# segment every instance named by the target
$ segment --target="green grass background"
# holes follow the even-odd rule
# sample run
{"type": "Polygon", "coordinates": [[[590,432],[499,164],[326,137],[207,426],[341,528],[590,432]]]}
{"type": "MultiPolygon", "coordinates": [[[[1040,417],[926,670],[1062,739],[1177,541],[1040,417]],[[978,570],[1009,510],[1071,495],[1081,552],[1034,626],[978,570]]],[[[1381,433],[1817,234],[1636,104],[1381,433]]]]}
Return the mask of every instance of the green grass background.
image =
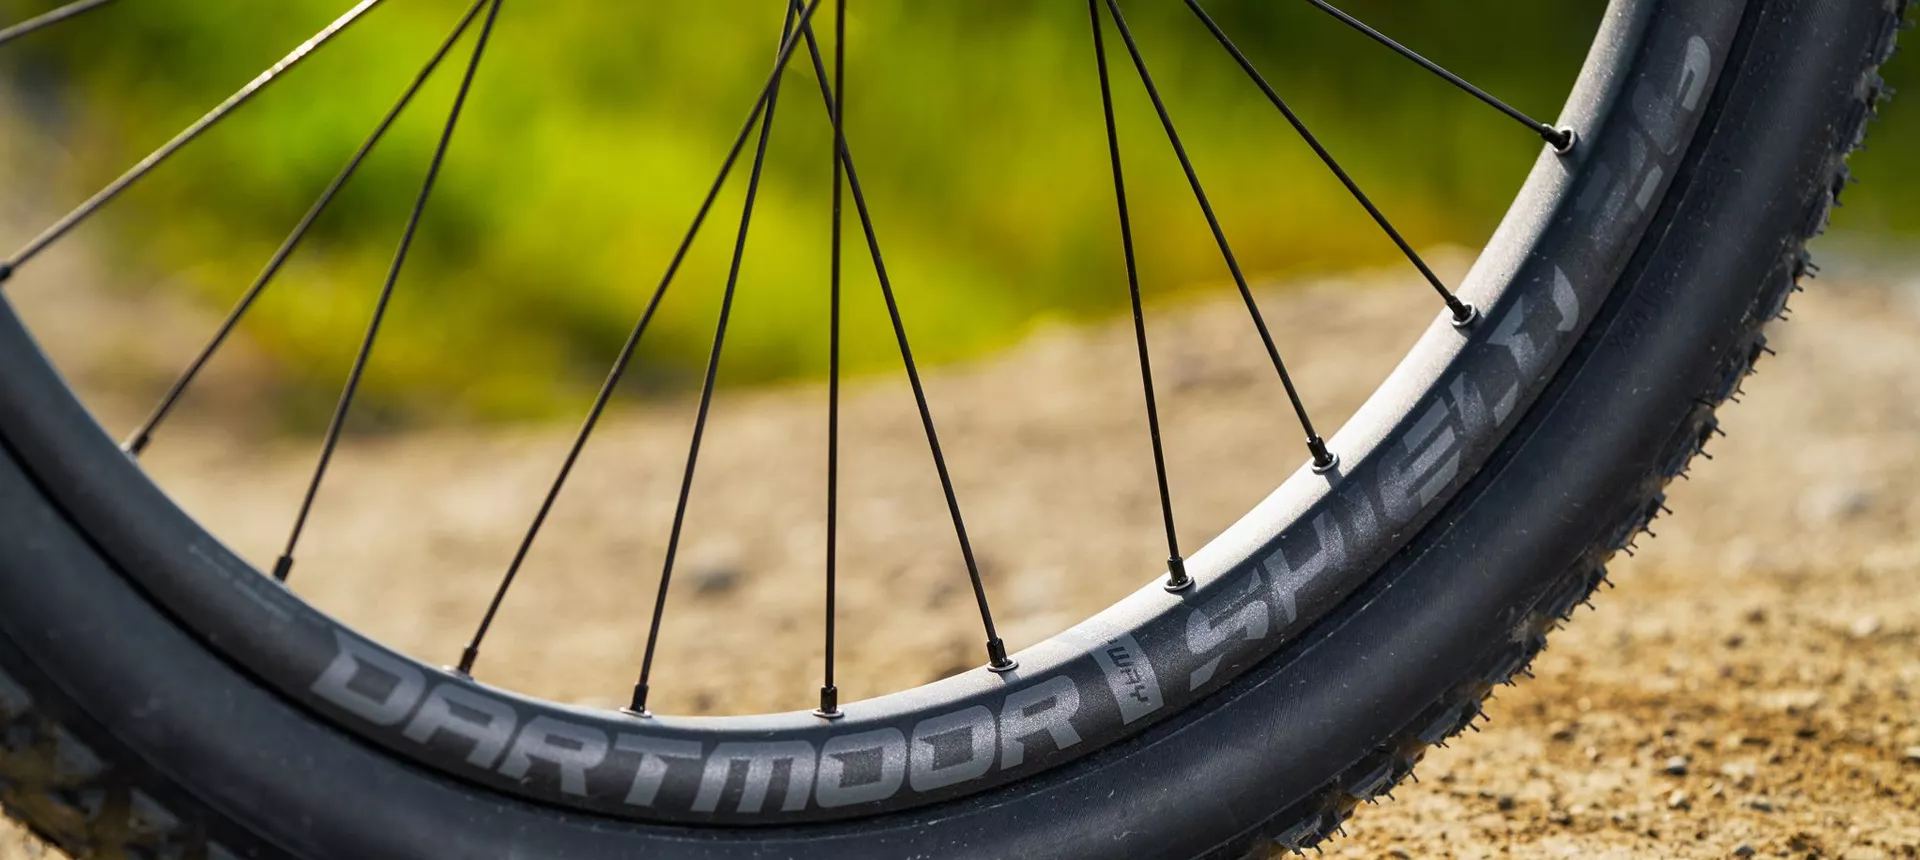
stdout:
{"type": "MultiPolygon", "coordinates": [[[[770,66],[784,7],[778,0],[508,1],[374,358],[364,404],[395,422],[450,417],[509,420],[577,414],[651,292],[770,66]]],[[[849,16],[849,133],[918,354],[937,362],[1015,341],[1039,320],[1110,315],[1127,306],[1085,3],[1068,0],[854,0],[849,16]]],[[[231,303],[465,8],[466,0],[388,0],[364,20],[86,227],[92,246],[133,279],[125,288],[180,290],[214,310],[231,303]]],[[[1212,0],[1207,5],[1416,245],[1479,244],[1490,233],[1538,152],[1538,139],[1296,0],[1212,0]]],[[[0,75],[30,108],[20,117],[57,145],[55,210],[82,198],[345,9],[349,0],[127,0],[0,51],[0,75]]],[[[1396,253],[1179,2],[1133,0],[1126,11],[1246,269],[1263,279],[1390,262],[1396,253]]],[[[308,423],[330,406],[388,265],[466,57],[468,37],[379,150],[244,327],[271,366],[282,415],[308,423]]],[[[804,54],[787,75],[722,372],[727,385],[814,376],[825,370],[829,128],[804,54]]],[[[1347,8],[1527,110],[1551,117],[1577,69],[1605,4],[1592,0],[1349,0],[1347,8]]],[[[1110,41],[1145,287],[1156,300],[1226,286],[1223,266],[1117,39],[1110,41]]],[[[697,379],[708,346],[744,188],[744,160],[645,340],[631,393],[673,391],[697,379]]],[[[1855,171],[1870,182],[1849,198],[1842,227],[1896,237],[1920,231],[1920,180],[1899,171],[1898,152],[1920,138],[1920,112],[1893,109],[1855,171]]],[[[898,360],[849,206],[848,357],[856,371],[895,366],[898,360]]],[[[52,0],[0,0],[0,20],[14,21],[54,6],[52,0]]],[[[1890,72],[1896,87],[1920,73],[1910,62],[1890,72]]]]}

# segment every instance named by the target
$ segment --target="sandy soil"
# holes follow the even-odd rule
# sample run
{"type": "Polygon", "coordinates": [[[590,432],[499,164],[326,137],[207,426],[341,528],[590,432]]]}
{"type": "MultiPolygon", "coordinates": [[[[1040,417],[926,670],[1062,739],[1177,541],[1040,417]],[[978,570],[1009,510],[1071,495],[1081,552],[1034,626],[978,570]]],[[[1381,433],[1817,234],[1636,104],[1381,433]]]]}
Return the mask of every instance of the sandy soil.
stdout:
{"type": "MultiPolygon", "coordinates": [[[[1727,437],[1671,495],[1677,514],[1656,524],[1660,537],[1614,568],[1616,586],[1554,638],[1531,681],[1498,696],[1490,725],[1431,755],[1396,801],[1365,810],[1327,853],[1343,857],[1920,857],[1920,375],[1920,283],[1861,275],[1803,296],[1743,403],[1726,410],[1727,437]]],[[[1152,577],[1162,551],[1129,328],[1117,324],[1045,330],[1005,356],[933,373],[929,385],[1004,635],[1017,647],[1053,633],[1152,577]]],[[[803,387],[729,394],[716,405],[656,672],[656,702],[664,711],[721,712],[806,707],[818,681],[823,390],[803,387]]],[[[485,433],[448,431],[352,440],[341,454],[301,551],[293,586],[325,608],[426,660],[450,662],[469,633],[572,428],[485,433]]],[[[584,704],[617,705],[636,668],[691,419],[690,402],[626,409],[601,432],[509,601],[478,670],[486,680],[584,704]]],[[[879,378],[858,384],[848,403],[841,676],[848,696],[870,695],[951,673],[980,660],[978,621],[905,386],[879,378]]],[[[1262,496],[1303,456],[1283,400],[1237,305],[1223,297],[1155,310],[1153,324],[1183,540],[1196,547],[1262,496]]],[[[1329,426],[1353,409],[1396,360],[1432,310],[1416,284],[1397,273],[1271,290],[1265,300],[1315,411],[1329,426]]],[[[227,396],[215,390],[157,443],[148,464],[190,509],[257,563],[274,558],[314,451],[311,440],[265,441],[217,429],[227,396]]],[[[56,339],[110,427],[126,428],[152,378],[97,359],[87,343],[102,336],[126,354],[179,354],[154,336],[147,313],[123,313],[101,335],[56,339]]],[[[42,331],[71,330],[85,306],[52,280],[9,288],[42,331]]],[[[0,860],[37,856],[40,850],[0,827],[0,860]]]]}

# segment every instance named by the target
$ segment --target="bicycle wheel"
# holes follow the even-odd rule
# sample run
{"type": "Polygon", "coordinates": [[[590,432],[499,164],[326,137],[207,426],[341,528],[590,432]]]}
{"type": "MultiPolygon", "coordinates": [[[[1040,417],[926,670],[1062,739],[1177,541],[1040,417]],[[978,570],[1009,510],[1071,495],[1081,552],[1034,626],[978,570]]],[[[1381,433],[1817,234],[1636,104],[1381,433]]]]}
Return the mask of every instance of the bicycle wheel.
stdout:
{"type": "MultiPolygon", "coordinates": [[[[1309,847],[1328,837],[1355,808],[1405,779],[1425,749],[1472,724],[1488,691],[1523,670],[1549,630],[1605,578],[1604,564],[1661,510],[1661,489],[1711,437],[1714,412],[1766,347],[1761,327],[1781,313],[1846,175],[1844,163],[1883,93],[1875,69],[1891,55],[1905,0],[1678,2],[1614,0],[1558,124],[1542,124],[1498,103],[1548,143],[1505,221],[1457,292],[1432,279],[1446,304],[1413,351],[1347,426],[1323,442],[1300,409],[1310,460],[1226,533],[1132,596],[1056,638],[1008,655],[975,572],[988,665],[911,691],[841,705],[828,675],[817,711],[693,719],[647,714],[645,670],[627,712],[566,707],[482,685],[471,677],[479,635],[456,670],[431,667],[371,641],[311,607],[284,586],[292,544],[274,576],[255,571],[185,515],[91,419],[8,306],[0,319],[0,794],[9,813],[79,856],[380,858],[515,857],[1210,857],[1309,847]]],[[[828,111],[839,121],[811,4],[790,4],[775,69],[726,163],[769,126],[789,60],[814,64],[828,111]]],[[[1090,2],[1104,91],[1107,51],[1150,78],[1117,2],[1090,2]]],[[[192,136],[190,132],[0,266],[1,281],[192,136]]],[[[856,140],[832,151],[877,268],[884,265],[857,178],[856,140]]],[[[460,23],[478,31],[467,83],[502,4],[476,0],[460,23]]],[[[104,3],[86,0],[0,35],[0,43],[104,3]]],[[[282,65],[297,61],[379,0],[366,0],[282,65]]],[[[1214,231],[1258,325],[1259,313],[1216,222],[1214,231]]],[[[263,75],[207,124],[272,82],[263,75]]],[[[916,378],[922,418],[937,459],[938,441],[916,378]]],[[[949,484],[947,498],[963,548],[965,529],[949,484]]]]}

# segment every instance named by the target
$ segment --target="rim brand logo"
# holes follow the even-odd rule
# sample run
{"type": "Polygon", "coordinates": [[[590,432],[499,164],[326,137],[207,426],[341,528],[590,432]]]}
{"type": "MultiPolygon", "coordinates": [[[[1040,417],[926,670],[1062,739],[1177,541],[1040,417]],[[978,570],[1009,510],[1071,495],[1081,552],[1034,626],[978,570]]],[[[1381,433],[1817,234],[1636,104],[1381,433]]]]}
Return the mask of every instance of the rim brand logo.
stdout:
{"type": "MultiPolygon", "coordinates": [[[[726,741],[710,744],[688,737],[608,730],[543,714],[525,720],[518,706],[464,681],[432,679],[416,665],[365,641],[336,630],[337,655],[309,689],[315,696],[376,727],[399,730],[399,736],[448,758],[527,788],[645,808],[667,805],[700,813],[756,814],[842,807],[888,800],[904,789],[930,793],[1025,765],[1032,757],[1070,749],[1083,741],[1073,722],[1082,705],[1079,687],[1066,676],[1052,676],[1007,692],[996,711],[980,704],[920,720],[909,730],[887,726],[834,735],[818,743],[803,739],[758,742],[726,741]]],[[[1096,658],[1126,680],[1141,714],[1157,706],[1158,690],[1136,642],[1116,640],[1096,658]]]]}

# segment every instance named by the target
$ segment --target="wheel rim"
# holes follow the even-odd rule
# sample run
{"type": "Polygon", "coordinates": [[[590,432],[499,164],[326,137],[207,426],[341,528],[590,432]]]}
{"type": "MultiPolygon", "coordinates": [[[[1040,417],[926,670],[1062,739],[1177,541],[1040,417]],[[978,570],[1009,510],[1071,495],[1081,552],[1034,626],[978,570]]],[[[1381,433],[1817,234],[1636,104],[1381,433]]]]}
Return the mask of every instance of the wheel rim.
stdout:
{"type": "MultiPolygon", "coordinates": [[[[1172,592],[1153,584],[1074,630],[1015,655],[1012,671],[977,670],[923,688],[844,706],[844,718],[829,723],[806,711],[760,717],[628,719],[604,712],[562,708],[486,688],[455,673],[429,669],[348,632],[284,592],[229,578],[246,566],[203,533],[187,544],[203,588],[209,572],[227,571],[222,585],[303,630],[272,644],[255,632],[231,637],[236,645],[261,649],[241,660],[305,682],[290,693],[383,743],[501,788],[645,820],[754,823],[831,818],[933,802],[1020,778],[1104,746],[1205,695],[1280,646],[1378,565],[1373,557],[1320,568],[1330,589],[1320,594],[1307,564],[1287,564],[1327,547],[1327,524],[1355,523],[1353,510],[1373,509],[1377,528],[1410,534],[1451,492],[1447,486],[1392,516],[1377,499],[1407,464],[1389,449],[1404,442],[1416,454],[1437,429],[1429,417],[1461,380],[1494,378],[1469,366],[1476,358],[1514,363],[1514,391],[1545,373],[1555,351],[1577,333],[1595,285],[1570,283],[1547,261],[1532,256],[1540,237],[1505,228],[1459,292],[1485,311],[1483,324],[1456,329],[1451,312],[1437,319],[1413,354],[1332,445],[1347,461],[1338,468],[1302,467],[1272,498],[1185,563],[1195,584],[1172,592]],[[1294,605],[1283,611],[1256,601],[1289,623],[1232,654],[1148,655],[1145,643],[1187,641],[1197,617],[1235,617],[1256,589],[1273,589],[1276,560],[1294,605]],[[784,766],[786,789],[758,797],[701,797],[715,761],[734,762],[766,772],[766,791],[784,766]],[[955,766],[970,776],[943,784],[955,771],[919,767],[919,750],[958,733],[975,741],[975,754],[955,766]],[[1166,678],[1208,676],[1157,703],[1123,704],[1140,683],[1131,661],[1138,653],[1150,683],[1164,686],[1166,678]],[[877,760],[879,781],[820,772],[819,762],[877,760]],[[1014,756],[1000,741],[1044,735],[1053,740],[1053,753],[1014,756]],[[566,786],[568,753],[595,760],[579,793],[566,786]],[[512,714],[478,728],[452,722],[460,706],[484,714],[512,714]],[[1096,714],[1083,692],[1106,688],[1113,699],[1108,713],[1096,714]],[[407,731],[418,727],[440,748],[407,749],[407,731]],[[663,767],[667,773],[643,806],[648,769],[663,767]],[[600,766],[624,755],[624,774],[602,779],[600,766]],[[1526,339],[1537,363],[1530,368],[1513,345],[1526,339]],[[1054,715],[1075,714],[1067,739],[1054,715]],[[687,769],[700,775],[676,782],[670,774],[687,769]],[[537,765],[556,765],[542,786],[537,765]],[[977,761],[988,754],[988,771],[971,774],[977,761]],[[991,735],[993,750],[984,753],[977,739],[991,735]],[[485,758],[484,777],[469,765],[485,758]],[[795,784],[810,787],[795,803],[795,784]]],[[[175,534],[198,531],[128,464],[121,462],[95,478],[121,487],[122,514],[162,507],[175,534]]],[[[1544,155],[1521,199],[1563,203],[1574,179],[1555,155],[1544,155]]],[[[1472,474],[1473,453],[1484,457],[1517,414],[1518,395],[1505,414],[1459,440],[1458,474],[1472,474]]],[[[8,319],[9,366],[43,366],[24,330],[8,319]]],[[[1575,127],[1598,110],[1600,83],[1587,81],[1587,104],[1578,92],[1568,118],[1575,127]]],[[[47,421],[72,428],[85,414],[70,410],[47,421]]],[[[75,444],[100,448],[97,427],[75,444]]],[[[260,619],[227,618],[242,628],[260,619]]]]}

